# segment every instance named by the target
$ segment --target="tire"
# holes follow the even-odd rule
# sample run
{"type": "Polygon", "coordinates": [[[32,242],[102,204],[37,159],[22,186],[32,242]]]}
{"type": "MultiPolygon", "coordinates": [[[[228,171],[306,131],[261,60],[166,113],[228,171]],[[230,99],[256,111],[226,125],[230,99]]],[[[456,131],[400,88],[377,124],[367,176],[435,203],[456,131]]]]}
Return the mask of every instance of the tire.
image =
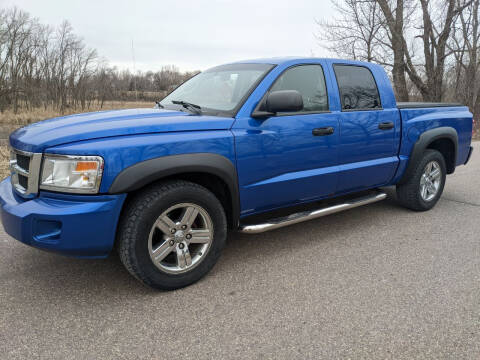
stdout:
{"type": "MultiPolygon", "coordinates": [[[[442,194],[445,185],[446,177],[446,167],[445,160],[442,154],[436,150],[426,149],[422,158],[418,160],[414,167],[411,177],[404,183],[396,186],[397,199],[400,204],[405,207],[417,211],[424,211],[429,210],[435,206],[442,194]],[[427,196],[422,195],[423,186],[421,185],[426,181],[421,177],[428,171],[427,167],[432,163],[439,168],[440,172],[438,179],[438,189],[430,194],[427,191],[427,196]]],[[[430,182],[435,189],[434,182],[430,182]]]]}
{"type": "Polygon", "coordinates": [[[118,228],[116,245],[121,261],[129,272],[140,281],[153,288],[163,290],[173,290],[193,284],[209,272],[217,261],[226,242],[227,232],[227,222],[224,210],[218,199],[207,189],[195,183],[180,180],[159,183],[142,190],[125,207],[118,228]],[[187,229],[189,217],[193,219],[187,229]]]}

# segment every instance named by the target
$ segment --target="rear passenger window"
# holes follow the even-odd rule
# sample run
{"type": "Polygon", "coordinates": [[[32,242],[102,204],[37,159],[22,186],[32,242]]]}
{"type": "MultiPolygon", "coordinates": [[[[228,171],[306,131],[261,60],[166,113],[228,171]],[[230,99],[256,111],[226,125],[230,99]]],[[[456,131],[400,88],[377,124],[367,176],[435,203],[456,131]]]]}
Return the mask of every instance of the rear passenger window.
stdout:
{"type": "Polygon", "coordinates": [[[371,71],[365,67],[348,65],[340,65],[336,64],[334,68],[335,73],[339,89],[342,108],[342,110],[361,110],[381,108],[381,104],[377,86],[371,71]]]}
{"type": "Polygon", "coordinates": [[[270,90],[271,91],[288,90],[296,90],[302,95],[304,106],[303,110],[300,112],[315,112],[328,111],[328,101],[324,75],[322,67],[319,65],[302,65],[287,69],[276,81],[270,90]]]}

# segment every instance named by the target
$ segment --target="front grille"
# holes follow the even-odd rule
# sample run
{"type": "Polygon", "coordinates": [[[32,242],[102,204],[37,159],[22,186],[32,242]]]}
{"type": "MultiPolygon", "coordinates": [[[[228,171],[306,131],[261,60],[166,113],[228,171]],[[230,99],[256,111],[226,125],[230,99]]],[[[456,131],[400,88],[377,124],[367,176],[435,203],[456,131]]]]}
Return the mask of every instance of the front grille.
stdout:
{"type": "Polygon", "coordinates": [[[28,187],[28,177],[23,175],[18,174],[18,177],[19,185],[22,186],[23,189],[27,189],[28,187]]]}
{"type": "Polygon", "coordinates": [[[28,172],[29,171],[30,161],[30,157],[19,153],[16,154],[17,165],[21,168],[28,172]]]}
{"type": "Polygon", "coordinates": [[[36,153],[29,153],[14,149],[11,149],[10,162],[11,179],[12,185],[18,194],[25,196],[33,196],[37,194],[38,190],[38,183],[42,154],[36,153]]]}

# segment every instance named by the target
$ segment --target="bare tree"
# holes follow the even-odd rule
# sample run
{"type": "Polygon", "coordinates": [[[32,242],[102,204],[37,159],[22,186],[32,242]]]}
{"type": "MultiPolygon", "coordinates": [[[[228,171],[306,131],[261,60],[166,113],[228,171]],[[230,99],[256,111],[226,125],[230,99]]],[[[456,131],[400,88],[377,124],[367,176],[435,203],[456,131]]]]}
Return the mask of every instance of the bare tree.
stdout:
{"type": "MultiPolygon", "coordinates": [[[[468,4],[463,12],[459,14],[452,28],[452,35],[447,45],[448,49],[453,53],[454,61],[450,67],[450,76],[446,79],[451,83],[453,91],[448,94],[450,98],[459,100],[469,106],[477,120],[480,115],[480,85],[478,81],[480,77],[480,59],[479,55],[480,29],[479,30],[480,21],[479,10],[480,0],[476,0],[468,4]]],[[[457,6],[461,7],[467,2],[464,0],[457,0],[457,6]]]]}
{"type": "Polygon", "coordinates": [[[16,113],[22,107],[55,107],[62,112],[69,108],[88,109],[93,102],[98,101],[101,107],[106,100],[135,100],[130,91],[131,85],[136,81],[140,100],[157,100],[169,90],[189,78],[193,73],[181,73],[175,66],[166,66],[157,72],[149,71],[145,73],[139,72],[132,74],[127,70],[121,71],[109,66],[106,60],[98,58],[96,50],[90,48],[74,33],[70,24],[65,21],[55,29],[42,24],[27,13],[15,7],[7,10],[0,10],[0,112],[11,106],[16,113]]]}
{"type": "Polygon", "coordinates": [[[443,82],[445,74],[445,63],[447,58],[450,54],[447,50],[447,44],[450,38],[452,26],[456,19],[471,1],[464,4],[459,4],[454,0],[442,0],[434,4],[429,0],[420,0],[422,15],[422,31],[417,37],[422,39],[424,64],[423,68],[424,78],[421,75],[411,60],[410,54],[406,53],[407,67],[407,71],[411,80],[419,90],[426,101],[441,101],[444,93],[443,82]],[[436,14],[436,21],[433,20],[433,14],[436,14]]]}
{"type": "Polygon", "coordinates": [[[385,22],[388,30],[388,35],[389,42],[385,44],[392,50],[393,54],[392,74],[394,86],[397,97],[400,101],[408,101],[409,97],[407,87],[407,83],[405,74],[407,70],[405,59],[408,54],[407,42],[406,42],[404,34],[405,31],[404,26],[406,10],[405,10],[406,0],[396,0],[396,2],[390,2],[386,0],[377,0],[378,3],[385,18],[385,22]]]}
{"type": "Polygon", "coordinates": [[[333,0],[331,1],[339,16],[332,21],[316,20],[321,29],[316,38],[327,42],[326,48],[337,55],[361,60],[377,62],[391,69],[396,97],[402,101],[408,101],[408,96],[406,76],[405,51],[406,42],[403,37],[404,25],[404,0],[398,0],[394,8],[390,2],[383,0],[345,0],[341,1],[333,0]]]}
{"type": "MultiPolygon", "coordinates": [[[[444,82],[449,57],[456,51],[451,51],[449,46],[452,35],[452,29],[458,20],[471,23],[464,15],[465,10],[471,9],[473,15],[475,0],[344,0],[340,3],[332,2],[341,15],[337,25],[326,22],[319,22],[323,26],[333,26],[334,31],[322,39],[329,41],[329,50],[338,49],[343,53],[353,55],[352,51],[343,51],[351,44],[355,43],[355,53],[376,54],[364,59],[385,65],[391,70],[395,92],[399,101],[408,101],[410,93],[408,83],[411,82],[425,101],[441,101],[445,92],[444,82]],[[375,17],[380,20],[372,24],[372,9],[379,9],[380,14],[375,17]]],[[[470,40],[473,36],[478,44],[478,30],[475,36],[469,26],[470,33],[466,35],[470,40]]],[[[457,45],[468,47],[463,40],[457,45]]],[[[457,49],[456,55],[461,56],[462,51],[457,49]]]]}
{"type": "Polygon", "coordinates": [[[378,49],[381,44],[377,40],[384,24],[384,20],[379,11],[378,3],[371,1],[346,0],[342,2],[333,0],[332,5],[340,16],[330,21],[321,19],[315,21],[321,30],[315,35],[318,40],[327,42],[325,48],[341,57],[346,56],[355,59],[367,61],[379,61],[384,52],[378,49]]]}

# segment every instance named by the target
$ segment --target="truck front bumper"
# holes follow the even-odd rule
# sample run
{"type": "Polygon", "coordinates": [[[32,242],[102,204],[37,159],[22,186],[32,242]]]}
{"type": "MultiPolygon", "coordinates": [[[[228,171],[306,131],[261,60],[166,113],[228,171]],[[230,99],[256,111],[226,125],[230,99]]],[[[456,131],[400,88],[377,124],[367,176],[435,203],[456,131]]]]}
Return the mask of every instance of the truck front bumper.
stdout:
{"type": "Polygon", "coordinates": [[[113,246],[119,217],[126,194],[114,195],[100,195],[96,196],[59,194],[48,192],[40,192],[39,197],[29,200],[23,199],[14,192],[9,177],[0,183],[0,215],[5,231],[14,238],[28,245],[46,250],[77,257],[101,258],[108,256],[113,246]]]}

